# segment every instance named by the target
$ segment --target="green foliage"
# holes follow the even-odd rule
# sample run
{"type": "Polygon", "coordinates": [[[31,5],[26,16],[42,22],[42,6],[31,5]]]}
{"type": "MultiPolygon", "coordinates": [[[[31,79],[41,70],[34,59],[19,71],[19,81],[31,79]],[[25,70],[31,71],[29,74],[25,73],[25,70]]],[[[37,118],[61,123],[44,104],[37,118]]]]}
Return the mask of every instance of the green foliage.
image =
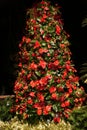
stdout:
{"type": "Polygon", "coordinates": [[[82,27],[83,27],[87,26],[87,16],[85,16],[85,17],[82,21],[82,27]]]}
{"type": "Polygon", "coordinates": [[[80,69],[80,76],[81,74],[80,79],[83,83],[87,84],[87,63],[83,63],[80,69]]]}
{"type": "Polygon", "coordinates": [[[33,125],[26,123],[22,122],[24,121],[19,121],[17,117],[16,117],[12,119],[8,122],[1,122],[0,120],[0,130],[71,130],[71,126],[70,123],[66,123],[62,120],[59,124],[56,124],[52,122],[45,122],[41,121],[43,122],[38,122],[37,124],[33,125]]]}
{"type": "Polygon", "coordinates": [[[72,130],[87,130],[87,105],[83,106],[82,107],[75,110],[74,110],[69,119],[69,121],[72,126],[72,130]]]}
{"type": "Polygon", "coordinates": [[[11,119],[14,115],[14,114],[10,112],[12,106],[14,101],[12,98],[7,98],[3,99],[0,99],[1,100],[0,103],[0,120],[5,121],[7,121],[11,119]]]}

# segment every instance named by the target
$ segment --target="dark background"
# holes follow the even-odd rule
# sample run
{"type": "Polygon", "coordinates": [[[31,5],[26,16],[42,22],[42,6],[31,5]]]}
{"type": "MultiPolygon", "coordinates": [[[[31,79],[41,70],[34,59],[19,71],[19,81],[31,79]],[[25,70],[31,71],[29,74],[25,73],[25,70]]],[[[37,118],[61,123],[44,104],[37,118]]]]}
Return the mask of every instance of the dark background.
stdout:
{"type": "MultiPolygon", "coordinates": [[[[15,80],[15,78],[17,77],[13,76],[14,68],[13,63],[14,65],[14,60],[15,59],[11,60],[11,55],[14,55],[18,50],[18,44],[21,39],[22,36],[24,31],[26,15],[26,9],[32,7],[32,5],[38,2],[40,0],[32,0],[32,2],[29,1],[31,0],[0,0],[0,94],[12,94],[13,92],[13,84],[15,80]]],[[[81,27],[81,23],[85,16],[87,16],[87,0],[82,0],[78,1],[72,0],[51,0],[53,3],[56,2],[62,7],[61,12],[62,10],[62,17],[64,20],[64,27],[66,31],[70,34],[70,38],[71,46],[70,48],[72,53],[72,58],[74,62],[76,68],[78,71],[81,65],[81,64],[87,61],[87,50],[86,46],[87,42],[87,26],[83,28],[81,27]]]]}

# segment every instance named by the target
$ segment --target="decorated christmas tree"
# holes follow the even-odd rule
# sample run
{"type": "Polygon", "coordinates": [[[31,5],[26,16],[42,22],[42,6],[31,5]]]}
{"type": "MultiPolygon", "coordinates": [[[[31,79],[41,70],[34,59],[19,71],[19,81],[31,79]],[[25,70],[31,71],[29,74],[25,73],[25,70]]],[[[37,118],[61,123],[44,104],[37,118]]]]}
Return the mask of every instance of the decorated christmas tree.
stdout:
{"type": "Polygon", "coordinates": [[[19,65],[18,63],[19,70],[16,82],[15,81],[14,91],[16,99],[15,104],[14,110],[17,112],[15,113],[19,115],[24,119],[49,119],[55,121],[53,122],[58,122],[63,118],[67,118],[69,117],[69,113],[76,107],[77,107],[82,104],[85,99],[84,98],[84,91],[83,87],[80,87],[79,82],[79,77],[77,76],[77,72],[71,59],[71,52],[69,48],[70,43],[69,43],[68,39],[69,35],[64,31],[63,25],[63,21],[61,18],[60,6],[56,4],[54,5],[53,6],[51,2],[44,0],[42,0],[42,1],[30,9],[27,10],[26,26],[25,31],[25,37],[24,35],[19,45],[19,65]]]}

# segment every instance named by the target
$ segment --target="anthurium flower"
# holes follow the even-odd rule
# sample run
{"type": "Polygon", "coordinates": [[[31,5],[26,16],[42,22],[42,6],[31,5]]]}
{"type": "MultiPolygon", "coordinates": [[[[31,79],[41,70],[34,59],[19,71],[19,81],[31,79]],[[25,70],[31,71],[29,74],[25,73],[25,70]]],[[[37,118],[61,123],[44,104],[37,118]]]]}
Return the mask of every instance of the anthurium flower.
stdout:
{"type": "Polygon", "coordinates": [[[43,17],[45,20],[48,16],[44,14],[43,17]]]}
{"type": "Polygon", "coordinates": [[[40,85],[47,85],[48,80],[47,76],[43,77],[39,80],[40,85]]]}
{"type": "Polygon", "coordinates": [[[39,41],[36,41],[34,47],[34,49],[39,48],[41,46],[39,41]]]}
{"type": "Polygon", "coordinates": [[[39,52],[40,54],[47,53],[49,51],[47,49],[41,48],[40,47],[39,52]]]}
{"type": "Polygon", "coordinates": [[[52,63],[56,66],[57,66],[61,63],[57,60],[52,63]]]}
{"type": "Polygon", "coordinates": [[[24,35],[22,38],[23,43],[24,42],[26,41],[26,37],[24,35]]]}
{"type": "Polygon", "coordinates": [[[60,117],[54,117],[53,120],[55,123],[59,123],[61,119],[60,117]]]}
{"type": "Polygon", "coordinates": [[[29,67],[29,69],[35,70],[35,68],[36,70],[38,66],[36,66],[38,65],[34,63],[34,62],[32,62],[29,67]]]}
{"type": "Polygon", "coordinates": [[[20,67],[22,67],[22,63],[21,62],[17,65],[20,67]]]}
{"type": "Polygon", "coordinates": [[[64,92],[64,88],[61,86],[60,87],[59,86],[57,90],[59,91],[57,92],[64,92]]]}
{"type": "Polygon", "coordinates": [[[40,115],[38,116],[42,115],[42,109],[37,109],[37,115],[40,115]]]}
{"type": "Polygon", "coordinates": [[[70,106],[70,102],[69,101],[65,101],[65,105],[66,107],[70,106]]]}
{"type": "Polygon", "coordinates": [[[52,105],[48,105],[45,107],[46,111],[50,112],[52,107],[52,105]]]}
{"type": "Polygon", "coordinates": [[[66,63],[66,68],[69,72],[71,70],[71,66],[67,64],[66,63]]]}
{"type": "Polygon", "coordinates": [[[27,103],[31,105],[33,104],[33,103],[32,99],[28,99],[27,103]]]}
{"type": "Polygon", "coordinates": [[[28,86],[26,85],[22,88],[25,90],[29,89],[28,88],[28,86]]]}
{"type": "Polygon", "coordinates": [[[60,48],[64,49],[66,46],[66,45],[62,43],[63,44],[59,44],[60,48]]]}
{"type": "Polygon", "coordinates": [[[33,89],[36,85],[36,82],[32,80],[30,83],[30,84],[33,89]]]}
{"type": "Polygon", "coordinates": [[[46,11],[50,9],[48,7],[44,7],[44,11],[45,9],[46,11]]]}
{"type": "Polygon", "coordinates": [[[56,33],[58,36],[61,32],[61,29],[59,25],[56,25],[56,33]]]}
{"type": "Polygon", "coordinates": [[[58,95],[56,93],[52,93],[51,98],[51,99],[56,100],[58,100],[58,95]]]}
{"type": "Polygon", "coordinates": [[[47,63],[43,60],[42,59],[39,63],[39,67],[40,65],[44,70],[46,67],[47,63]]]}
{"type": "Polygon", "coordinates": [[[37,93],[38,100],[43,101],[44,101],[44,97],[42,93],[37,93]]]}
{"type": "Polygon", "coordinates": [[[26,38],[26,42],[27,44],[31,42],[31,39],[30,38],[26,38]]]}
{"type": "Polygon", "coordinates": [[[56,91],[57,89],[57,88],[53,86],[49,88],[50,93],[52,93],[56,91]]]}
{"type": "Polygon", "coordinates": [[[35,97],[35,92],[31,92],[28,94],[32,97],[35,97]]]}

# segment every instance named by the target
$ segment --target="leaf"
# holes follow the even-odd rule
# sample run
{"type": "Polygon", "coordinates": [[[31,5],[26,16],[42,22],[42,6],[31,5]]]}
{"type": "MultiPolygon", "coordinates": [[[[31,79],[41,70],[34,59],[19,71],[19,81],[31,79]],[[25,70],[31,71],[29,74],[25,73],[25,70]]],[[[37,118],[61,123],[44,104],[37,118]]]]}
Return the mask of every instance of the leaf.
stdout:
{"type": "Polygon", "coordinates": [[[85,72],[86,74],[87,70],[87,67],[82,67],[80,71],[80,73],[84,73],[85,72]]]}
{"type": "Polygon", "coordinates": [[[40,18],[36,18],[38,19],[36,20],[40,22],[40,18]]]}
{"type": "Polygon", "coordinates": [[[80,77],[80,79],[84,79],[87,78],[87,74],[84,74],[84,75],[80,77]]]}
{"type": "Polygon", "coordinates": [[[55,105],[53,105],[53,110],[56,112],[58,112],[58,107],[55,105]]]}
{"type": "Polygon", "coordinates": [[[86,15],[82,22],[82,27],[83,27],[87,26],[87,17],[86,15]]]}
{"type": "Polygon", "coordinates": [[[49,49],[50,54],[53,54],[54,52],[54,50],[53,49],[49,49]]]}
{"type": "Polygon", "coordinates": [[[44,42],[41,43],[42,46],[46,46],[46,43],[44,42]]]}
{"type": "Polygon", "coordinates": [[[38,71],[35,71],[35,74],[40,77],[41,75],[42,74],[38,71]]]}

